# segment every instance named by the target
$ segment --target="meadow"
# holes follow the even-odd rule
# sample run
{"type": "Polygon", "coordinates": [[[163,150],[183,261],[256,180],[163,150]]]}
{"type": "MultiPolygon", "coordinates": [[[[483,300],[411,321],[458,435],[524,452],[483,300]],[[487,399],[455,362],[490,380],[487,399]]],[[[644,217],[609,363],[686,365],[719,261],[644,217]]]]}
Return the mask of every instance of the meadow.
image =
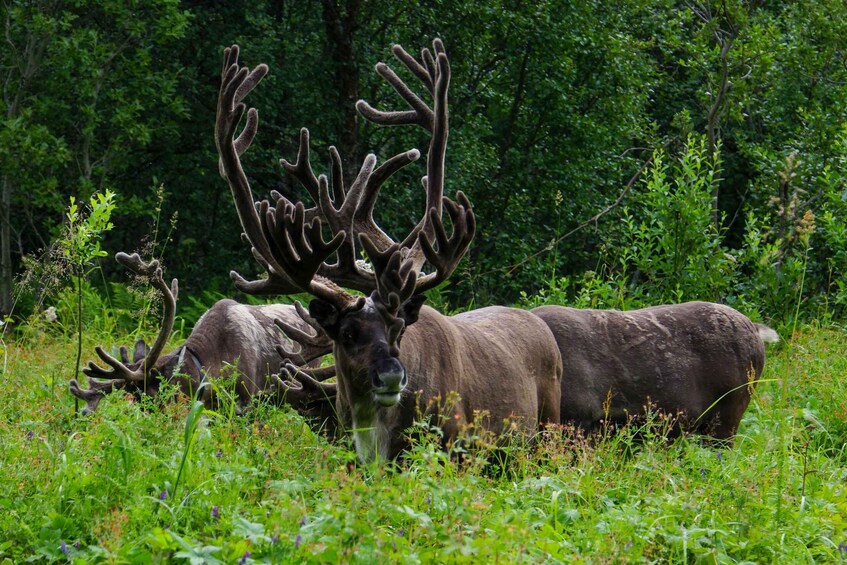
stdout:
{"type": "MultiPolygon", "coordinates": [[[[483,448],[458,458],[439,449],[437,435],[422,422],[414,448],[400,464],[359,465],[348,443],[330,444],[290,408],[260,405],[247,417],[236,416],[231,402],[212,412],[186,398],[136,402],[117,394],[104,400],[93,417],[77,416],[68,388],[76,341],[41,328],[3,341],[0,419],[0,563],[171,563],[598,563],[653,562],[670,563],[847,562],[847,334],[842,328],[810,325],[769,348],[766,367],[732,448],[705,445],[695,436],[669,441],[662,418],[587,439],[563,429],[529,444],[516,440],[502,466],[483,448]]],[[[85,359],[96,342],[116,345],[130,338],[86,336],[85,359]]]]}

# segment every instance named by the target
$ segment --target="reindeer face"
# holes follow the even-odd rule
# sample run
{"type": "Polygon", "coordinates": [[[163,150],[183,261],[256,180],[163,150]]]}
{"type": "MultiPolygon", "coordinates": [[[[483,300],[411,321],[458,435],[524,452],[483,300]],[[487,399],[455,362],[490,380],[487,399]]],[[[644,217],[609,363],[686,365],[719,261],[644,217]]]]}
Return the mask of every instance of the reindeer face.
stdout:
{"type": "Polygon", "coordinates": [[[339,381],[343,380],[342,387],[348,390],[353,403],[374,402],[383,407],[390,407],[397,404],[407,383],[406,369],[400,359],[400,341],[405,327],[415,321],[424,299],[422,295],[414,297],[403,306],[397,316],[391,316],[375,294],[366,300],[361,309],[340,313],[335,306],[321,299],[314,299],[309,306],[310,315],[315,318],[333,342],[339,381]]]}

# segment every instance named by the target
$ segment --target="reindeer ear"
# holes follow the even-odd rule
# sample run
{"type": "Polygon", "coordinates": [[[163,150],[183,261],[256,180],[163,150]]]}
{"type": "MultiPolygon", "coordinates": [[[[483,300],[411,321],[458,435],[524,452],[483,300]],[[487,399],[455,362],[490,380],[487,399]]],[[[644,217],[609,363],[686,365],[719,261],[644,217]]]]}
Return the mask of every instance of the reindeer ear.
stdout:
{"type": "Polygon", "coordinates": [[[150,347],[146,345],[145,340],[140,339],[136,342],[133,354],[133,362],[137,362],[142,360],[146,357],[150,350],[150,347]]]}
{"type": "Polygon", "coordinates": [[[309,315],[316,320],[321,327],[331,339],[336,339],[338,335],[338,328],[340,320],[340,314],[337,308],[329,302],[319,298],[313,298],[309,304],[309,315]]]}
{"type": "Polygon", "coordinates": [[[173,378],[178,368],[180,373],[184,375],[193,376],[193,371],[189,372],[189,368],[184,362],[183,350],[176,350],[159,359],[155,368],[163,380],[169,380],[173,378]],[[183,362],[182,366],[180,368],[180,362],[183,362]]]}
{"type": "Polygon", "coordinates": [[[426,300],[426,296],[422,294],[418,294],[413,296],[402,305],[398,313],[398,316],[403,319],[407,327],[417,321],[419,316],[420,310],[426,300]]]}

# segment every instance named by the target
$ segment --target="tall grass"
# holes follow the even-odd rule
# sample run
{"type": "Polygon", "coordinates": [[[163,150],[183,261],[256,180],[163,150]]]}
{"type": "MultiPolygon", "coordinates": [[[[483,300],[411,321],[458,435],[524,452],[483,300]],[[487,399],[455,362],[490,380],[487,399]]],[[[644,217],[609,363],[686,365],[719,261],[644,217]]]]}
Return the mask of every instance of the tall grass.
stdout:
{"type": "Polygon", "coordinates": [[[399,465],[358,466],[348,444],[330,445],[290,409],[259,405],[248,418],[207,418],[191,400],[133,402],[117,394],[104,400],[93,418],[74,418],[71,397],[63,391],[52,392],[45,378],[73,359],[72,337],[45,332],[21,342],[7,342],[9,358],[0,393],[0,559],[9,562],[158,562],[399,563],[678,562],[802,562],[847,560],[847,406],[847,335],[839,329],[801,328],[790,342],[770,349],[766,369],[731,450],[703,446],[696,437],[668,441],[660,418],[654,426],[627,428],[588,439],[567,431],[508,446],[502,466],[468,453],[463,463],[440,450],[438,436],[424,427],[416,431],[413,449],[399,465]]]}

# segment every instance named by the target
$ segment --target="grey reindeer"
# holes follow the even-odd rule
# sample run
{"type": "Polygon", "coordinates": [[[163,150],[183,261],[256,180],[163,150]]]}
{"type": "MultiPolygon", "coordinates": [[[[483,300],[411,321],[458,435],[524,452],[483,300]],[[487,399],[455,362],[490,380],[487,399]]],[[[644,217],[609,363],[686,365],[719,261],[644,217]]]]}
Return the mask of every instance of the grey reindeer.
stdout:
{"type": "MultiPolygon", "coordinates": [[[[313,364],[331,350],[331,342],[314,323],[309,324],[307,313],[298,314],[297,307],[290,305],[244,305],[228,299],[218,301],[201,317],[184,343],[169,353],[162,354],[173,330],[178,290],[177,279],[167,286],[158,261],[144,262],[137,254],[116,253],[116,260],[132,272],[148,280],[163,298],[163,317],[158,335],[150,348],[142,339],[136,342],[131,361],[126,347],[120,346],[120,359],[112,356],[99,346],[94,349],[106,367],[91,362],[82,370],[89,378],[89,389],[83,389],[75,379],[69,382],[70,393],[86,402],[83,414],[93,413],[104,396],[118,389],[139,398],[143,395],[155,396],[164,382],[176,384],[183,393],[191,395],[206,381],[214,382],[224,371],[233,370],[235,375],[238,412],[244,413],[256,396],[263,393],[281,402],[286,401],[303,414],[317,419],[316,425],[324,427],[331,436],[336,426],[330,388],[318,389],[309,379],[294,383],[278,378],[279,367],[286,360],[301,365],[313,364]]],[[[201,398],[209,408],[215,405],[214,387],[204,387],[201,398]]],[[[334,368],[308,370],[313,378],[324,379],[334,375],[334,368]]]]}
{"type": "Polygon", "coordinates": [[[226,48],[216,127],[221,173],[228,181],[244,232],[268,277],[251,282],[232,272],[237,287],[245,292],[310,293],[309,313],[332,340],[337,372],[337,412],[349,423],[358,457],[363,462],[396,457],[409,445],[406,432],[418,414],[433,415],[447,445],[457,438],[463,425],[480,426],[496,434],[514,429],[532,434],[541,423],[558,422],[562,363],[553,335],[543,320],[524,310],[500,307],[484,308],[448,317],[425,305],[423,292],[444,282],[459,264],[475,233],[475,220],[468,198],[459,191],[456,202],[443,196],[448,120],[447,93],[451,74],[448,59],[440,39],[433,42],[434,52],[423,49],[421,63],[397,45],[392,52],[425,87],[434,100],[432,108],[414,93],[385,63],[375,68],[411,107],[409,111],[379,112],[362,101],[356,105],[363,117],[379,124],[415,124],[431,135],[423,182],[427,206],[423,217],[402,242],[396,242],[374,223],[372,212],[380,186],[395,171],[420,157],[417,151],[402,152],[375,169],[376,157],[369,154],[349,190],[343,184],[339,154],[332,148],[332,191],[326,176],[315,177],[308,159],[308,132],[302,129],[297,162],[281,164],[307,188],[316,204],[311,209],[273,192],[274,203],[254,201],[239,156],[250,146],[258,125],[257,111],[250,107],[244,129],[236,135],[246,108],[243,100],[269,70],[263,64],[251,70],[238,64],[238,46],[226,48]],[[356,260],[363,248],[373,267],[365,270],[356,260]],[[441,211],[447,210],[453,233],[447,235],[441,211]],[[370,293],[365,297],[351,295],[345,288],[370,293]],[[321,235],[326,223],[332,235],[327,242],[321,235]],[[420,271],[429,262],[434,272],[420,271]]]}
{"type": "Polygon", "coordinates": [[[735,434],[743,414],[749,403],[754,385],[761,375],[765,359],[764,342],[775,342],[780,339],[774,330],[752,322],[741,313],[725,305],[702,302],[690,302],[676,305],[665,305],[629,311],[580,309],[557,306],[542,306],[531,311],[549,324],[560,349],[564,367],[561,406],[561,419],[585,430],[596,430],[602,421],[618,424],[642,415],[647,408],[675,417],[677,430],[705,434],[719,440],[730,440],[735,434]]]}

